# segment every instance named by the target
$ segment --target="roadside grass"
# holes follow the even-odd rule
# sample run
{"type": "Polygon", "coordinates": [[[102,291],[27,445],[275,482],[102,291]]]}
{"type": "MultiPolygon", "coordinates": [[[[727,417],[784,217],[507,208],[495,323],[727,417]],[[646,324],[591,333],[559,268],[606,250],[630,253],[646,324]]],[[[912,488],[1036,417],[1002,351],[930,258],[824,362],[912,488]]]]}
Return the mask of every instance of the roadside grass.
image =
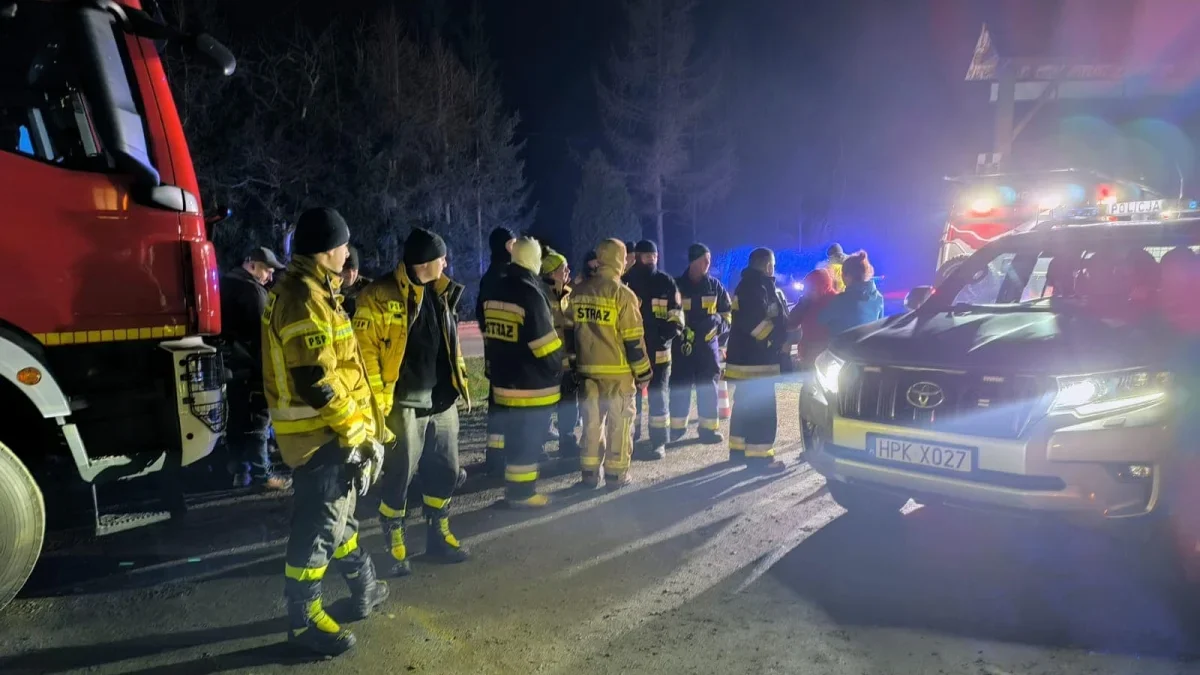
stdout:
{"type": "Polygon", "coordinates": [[[484,372],[484,357],[467,357],[466,362],[469,394],[473,405],[473,409],[485,411],[487,407],[487,399],[489,384],[484,372]]]}

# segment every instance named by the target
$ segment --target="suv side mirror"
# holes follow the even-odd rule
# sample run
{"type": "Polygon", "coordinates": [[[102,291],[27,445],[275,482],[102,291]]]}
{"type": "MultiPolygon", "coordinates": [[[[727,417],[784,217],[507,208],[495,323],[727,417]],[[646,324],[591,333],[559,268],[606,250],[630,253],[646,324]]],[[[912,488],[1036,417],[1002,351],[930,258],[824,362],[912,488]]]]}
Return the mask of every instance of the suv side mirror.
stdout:
{"type": "Polygon", "coordinates": [[[916,310],[928,300],[933,295],[934,291],[932,286],[925,285],[912,288],[906,296],[904,302],[905,308],[911,311],[916,310]]]}

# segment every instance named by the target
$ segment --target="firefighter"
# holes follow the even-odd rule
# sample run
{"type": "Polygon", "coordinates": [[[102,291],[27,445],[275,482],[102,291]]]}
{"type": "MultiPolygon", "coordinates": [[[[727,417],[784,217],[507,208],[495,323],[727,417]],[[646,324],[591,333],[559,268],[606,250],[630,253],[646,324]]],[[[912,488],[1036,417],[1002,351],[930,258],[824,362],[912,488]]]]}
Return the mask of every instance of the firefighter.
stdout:
{"type": "Polygon", "coordinates": [[[783,463],[775,459],[774,445],[777,423],[775,388],[787,350],[787,305],[783,293],[776,287],[774,277],[774,254],[769,248],[758,248],[751,253],[749,265],[743,272],[732,302],[732,323],[728,346],[728,360],[725,371],[726,379],[738,381],[737,394],[734,400],[730,424],[730,461],[743,462],[771,471],[783,470],[783,463]]]}
{"type": "Polygon", "coordinates": [[[330,562],[344,575],[353,600],[349,620],[364,618],[389,595],[386,583],[376,580],[375,569],[367,552],[359,547],[358,526],[354,516],[356,498],[376,479],[383,460],[383,444],[393,441],[373,400],[351,322],[338,303],[339,276],[348,255],[349,230],[343,218],[332,208],[309,209],[298,219],[292,244],[294,255],[285,277],[270,294],[261,321],[264,388],[282,457],[294,471],[294,507],[285,557],[285,594],[289,623],[289,641],[324,655],[340,654],[354,646],[356,638],[323,610],[321,584],[330,562]]]}
{"type": "Polygon", "coordinates": [[[578,286],[594,275],[595,269],[599,266],[594,248],[586,254],[583,263],[583,268],[579,276],[574,279],[573,286],[578,286]]]}
{"type": "Polygon", "coordinates": [[[628,484],[632,445],[631,428],[634,418],[634,387],[649,381],[652,375],[651,364],[646,352],[643,323],[636,296],[620,279],[626,252],[621,240],[609,239],[599,244],[596,250],[599,265],[594,274],[573,290],[568,306],[572,324],[570,331],[576,357],[576,367],[581,380],[583,419],[583,444],[581,460],[582,484],[587,487],[599,487],[602,466],[606,487],[616,489],[628,484]]]}
{"type": "MultiPolygon", "coordinates": [[[[575,430],[579,419],[578,396],[578,381],[575,372],[575,356],[572,349],[564,348],[562,364],[564,369],[561,390],[561,398],[557,410],[559,433],[559,457],[578,458],[580,452],[575,430]]],[[[567,283],[570,279],[570,269],[565,257],[548,248],[542,259],[541,271],[555,327],[566,348],[570,346],[567,341],[567,331],[571,327],[567,310],[572,287],[567,283]]]]}
{"type": "Polygon", "coordinates": [[[444,241],[436,233],[414,227],[404,245],[403,260],[391,277],[376,280],[361,293],[354,324],[363,351],[372,392],[386,418],[388,427],[398,438],[397,447],[384,473],[379,511],[393,561],[390,573],[401,577],[411,573],[404,530],[409,489],[419,468],[427,533],[426,557],[450,564],[465,561],[469,556],[449,527],[449,505],[459,475],[457,399],[469,399],[457,328],[457,306],[464,288],[444,275],[447,251],[444,241]]]}
{"type": "Polygon", "coordinates": [[[686,272],[675,280],[681,296],[685,327],[682,336],[673,343],[673,367],[670,380],[671,440],[677,440],[685,435],[691,406],[691,391],[695,387],[699,419],[699,436],[702,443],[719,444],[725,440],[720,433],[717,406],[717,379],[720,373],[719,339],[728,332],[731,321],[731,300],[724,286],[708,273],[711,267],[711,252],[705,245],[697,243],[688,248],[689,265],[686,272]]]}
{"type": "MultiPolygon", "coordinates": [[[[489,234],[490,263],[488,268],[481,279],[476,299],[475,316],[479,326],[484,326],[484,302],[493,295],[494,290],[506,271],[511,260],[511,249],[515,240],[515,234],[507,227],[497,227],[489,234]]],[[[494,423],[492,408],[493,401],[489,392],[489,403],[487,428],[488,440],[485,452],[485,465],[487,473],[493,476],[500,476],[504,470],[504,455],[501,448],[496,447],[500,434],[494,423]]]]}
{"type": "Polygon", "coordinates": [[[357,297],[365,287],[371,283],[372,279],[360,275],[360,258],[358,248],[350,246],[348,259],[341,275],[343,279],[342,290],[343,299],[342,303],[345,310],[349,316],[355,316],[357,297]]]}
{"type": "Polygon", "coordinates": [[[541,246],[533,238],[523,237],[512,245],[512,262],[484,305],[485,321],[481,328],[485,341],[485,353],[491,385],[499,446],[505,454],[506,500],[510,506],[521,508],[543,507],[550,502],[547,497],[536,492],[539,458],[545,433],[555,406],[560,400],[564,355],[563,342],[555,328],[552,314],[540,281],[536,275],[542,264],[541,246]]]}
{"type": "MultiPolygon", "coordinates": [[[[653,365],[653,376],[646,389],[649,412],[649,449],[644,458],[654,460],[663,459],[668,438],[669,419],[668,404],[672,343],[683,332],[684,323],[680,294],[673,279],[667,274],[657,270],[658,252],[654,241],[644,240],[636,245],[636,262],[623,279],[640,300],[646,343],[653,365]]],[[[634,432],[635,439],[640,435],[643,413],[642,397],[639,391],[634,432]]]]}

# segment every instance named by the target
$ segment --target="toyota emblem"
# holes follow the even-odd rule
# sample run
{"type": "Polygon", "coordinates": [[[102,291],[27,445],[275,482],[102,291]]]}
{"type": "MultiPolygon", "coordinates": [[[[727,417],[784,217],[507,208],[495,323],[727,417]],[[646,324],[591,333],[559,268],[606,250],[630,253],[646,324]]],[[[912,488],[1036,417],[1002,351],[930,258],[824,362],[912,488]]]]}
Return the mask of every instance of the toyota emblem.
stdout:
{"type": "Polygon", "coordinates": [[[930,409],[935,408],[940,405],[945,401],[945,394],[942,388],[936,383],[925,381],[914,383],[907,391],[906,398],[909,404],[916,408],[923,409],[930,409]]]}

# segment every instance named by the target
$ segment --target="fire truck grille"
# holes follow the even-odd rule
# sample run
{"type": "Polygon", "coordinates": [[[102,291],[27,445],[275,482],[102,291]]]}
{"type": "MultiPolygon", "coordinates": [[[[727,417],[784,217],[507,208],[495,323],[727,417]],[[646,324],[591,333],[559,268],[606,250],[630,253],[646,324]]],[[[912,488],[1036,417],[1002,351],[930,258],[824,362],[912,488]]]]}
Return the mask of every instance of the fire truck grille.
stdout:
{"type": "Polygon", "coordinates": [[[847,364],[840,379],[841,384],[838,399],[839,411],[842,417],[908,427],[997,438],[1017,438],[1023,432],[1044,393],[1035,378],[1023,376],[1005,376],[920,369],[881,367],[847,364]]]}

